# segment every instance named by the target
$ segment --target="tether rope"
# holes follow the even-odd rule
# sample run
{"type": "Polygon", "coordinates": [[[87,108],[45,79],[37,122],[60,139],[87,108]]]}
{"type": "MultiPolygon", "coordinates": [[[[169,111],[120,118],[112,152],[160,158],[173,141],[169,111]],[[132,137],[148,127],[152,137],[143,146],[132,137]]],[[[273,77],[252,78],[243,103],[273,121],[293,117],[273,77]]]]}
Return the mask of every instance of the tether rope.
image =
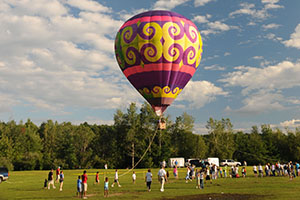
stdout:
{"type": "MultiPolygon", "coordinates": [[[[154,140],[159,128],[159,127],[158,125],[151,140],[147,148],[141,157],[135,164],[132,168],[120,175],[118,176],[121,177],[127,174],[133,170],[142,160],[145,156],[146,154],[149,150],[154,140]]],[[[114,178],[112,177],[107,177],[110,178],[114,178]]]]}

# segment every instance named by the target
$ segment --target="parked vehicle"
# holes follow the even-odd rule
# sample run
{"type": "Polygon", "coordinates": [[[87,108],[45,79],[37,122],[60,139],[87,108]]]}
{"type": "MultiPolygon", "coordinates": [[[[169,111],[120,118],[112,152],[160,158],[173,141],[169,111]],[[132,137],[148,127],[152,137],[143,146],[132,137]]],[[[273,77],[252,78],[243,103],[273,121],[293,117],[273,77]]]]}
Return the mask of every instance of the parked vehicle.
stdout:
{"type": "Polygon", "coordinates": [[[219,158],[213,157],[211,157],[207,159],[207,160],[210,165],[214,165],[213,164],[219,167],[219,158]]]}
{"type": "Polygon", "coordinates": [[[231,159],[224,159],[226,160],[221,160],[221,164],[220,162],[221,166],[227,166],[225,165],[230,166],[241,166],[241,163],[233,160],[231,159]]]}
{"type": "Polygon", "coordinates": [[[8,169],[4,167],[0,167],[0,182],[1,184],[3,180],[4,181],[8,179],[9,175],[8,169]]]}
{"type": "Polygon", "coordinates": [[[169,158],[168,164],[170,168],[172,168],[176,165],[175,164],[177,160],[177,167],[184,167],[185,165],[185,159],[181,157],[177,157],[179,158],[169,158]]]}
{"type": "Polygon", "coordinates": [[[190,158],[192,159],[187,159],[187,161],[185,165],[188,166],[195,165],[197,167],[205,167],[206,165],[210,165],[210,162],[209,164],[207,159],[206,159],[190,158]]]}

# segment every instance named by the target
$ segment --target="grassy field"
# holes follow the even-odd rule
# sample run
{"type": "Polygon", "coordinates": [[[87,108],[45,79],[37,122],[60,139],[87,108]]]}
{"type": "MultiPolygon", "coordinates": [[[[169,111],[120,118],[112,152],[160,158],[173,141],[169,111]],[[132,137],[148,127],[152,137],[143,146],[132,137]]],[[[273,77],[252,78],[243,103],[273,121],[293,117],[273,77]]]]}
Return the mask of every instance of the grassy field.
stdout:
{"type": "MultiPolygon", "coordinates": [[[[147,193],[144,178],[147,169],[141,169],[135,170],[137,175],[137,183],[132,185],[131,172],[126,175],[119,178],[122,187],[109,188],[109,199],[232,199],[289,199],[300,199],[300,177],[290,181],[288,177],[271,177],[257,178],[253,176],[252,167],[247,167],[247,178],[221,178],[214,180],[212,184],[206,182],[204,190],[195,189],[196,184],[195,180],[186,184],[184,178],[186,171],[185,169],[179,169],[179,179],[175,180],[172,174],[172,170],[168,169],[170,173],[170,177],[169,181],[165,186],[165,192],[159,192],[159,184],[157,180],[157,175],[158,169],[152,169],[153,176],[152,191],[147,193]]],[[[58,190],[60,184],[56,183],[56,189],[44,190],[43,185],[44,179],[47,177],[48,171],[32,171],[10,172],[9,180],[0,184],[0,199],[52,199],[76,199],[76,183],[78,175],[82,174],[83,170],[64,170],[65,179],[62,193],[58,190]]],[[[88,199],[103,199],[103,185],[104,169],[88,169],[88,199]],[[94,184],[96,170],[100,172],[100,185],[94,184]]],[[[113,182],[114,170],[106,170],[106,174],[109,178],[110,184],[113,182]]],[[[128,170],[119,170],[119,176],[120,176],[128,170]]]]}

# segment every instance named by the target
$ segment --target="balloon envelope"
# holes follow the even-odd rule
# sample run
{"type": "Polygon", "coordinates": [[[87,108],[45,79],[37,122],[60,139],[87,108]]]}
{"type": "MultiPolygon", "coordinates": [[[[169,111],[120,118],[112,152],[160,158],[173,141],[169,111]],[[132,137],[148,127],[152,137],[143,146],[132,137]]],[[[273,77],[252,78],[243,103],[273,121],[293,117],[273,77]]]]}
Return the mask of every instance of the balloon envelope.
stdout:
{"type": "Polygon", "coordinates": [[[195,24],[183,16],[174,12],[157,10],[141,13],[131,18],[124,23],[117,34],[115,41],[115,54],[119,65],[124,74],[130,82],[149,103],[158,115],[161,115],[165,110],[174,100],[191,78],[196,70],[200,62],[202,54],[202,40],[195,24]]]}

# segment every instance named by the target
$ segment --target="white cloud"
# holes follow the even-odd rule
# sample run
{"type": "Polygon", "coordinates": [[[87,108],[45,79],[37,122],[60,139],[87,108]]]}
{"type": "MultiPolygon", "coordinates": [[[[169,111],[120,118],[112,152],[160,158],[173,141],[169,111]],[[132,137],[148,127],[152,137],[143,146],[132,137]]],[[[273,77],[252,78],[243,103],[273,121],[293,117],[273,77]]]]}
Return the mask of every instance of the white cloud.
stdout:
{"type": "Polygon", "coordinates": [[[78,9],[86,11],[99,12],[111,12],[111,8],[107,7],[102,5],[96,1],[90,0],[67,0],[66,3],[71,6],[74,7],[78,8],[78,9]]]}
{"type": "Polygon", "coordinates": [[[97,109],[101,108],[112,109],[136,100],[143,100],[122,74],[114,57],[114,35],[123,22],[113,19],[110,12],[110,8],[105,7],[95,1],[46,1],[42,0],[22,1],[1,2],[0,20],[1,27],[0,34],[0,110],[4,112],[13,113],[13,106],[28,106],[33,111],[46,111],[52,113],[71,114],[65,110],[78,107],[83,108],[97,109]],[[71,12],[69,5],[79,8],[78,18],[74,16],[71,12]]]}
{"type": "Polygon", "coordinates": [[[190,0],[159,0],[156,2],[155,3],[153,7],[154,10],[161,10],[159,9],[166,10],[171,10],[176,7],[189,1],[190,0]]]}
{"type": "Polygon", "coordinates": [[[230,17],[234,17],[236,15],[248,15],[255,19],[258,19],[263,20],[271,16],[270,15],[268,12],[268,10],[273,9],[283,8],[283,6],[276,4],[280,1],[273,1],[265,0],[267,1],[262,0],[263,5],[264,3],[264,8],[260,9],[256,9],[255,6],[255,4],[245,3],[241,3],[240,6],[241,8],[230,13],[229,15],[230,17]]]}
{"type": "Polygon", "coordinates": [[[267,4],[274,4],[279,2],[279,0],[261,0],[262,3],[267,4]]]}
{"type": "Polygon", "coordinates": [[[278,0],[262,0],[262,3],[265,4],[265,9],[273,9],[284,8],[284,6],[276,4],[280,1],[278,0]]]}
{"type": "Polygon", "coordinates": [[[56,0],[48,1],[50,0],[32,0],[28,1],[10,0],[5,0],[5,1],[1,3],[1,7],[5,9],[2,9],[7,12],[13,12],[15,16],[16,15],[21,16],[27,15],[34,16],[42,16],[47,17],[60,16],[66,14],[67,14],[68,10],[60,1],[56,0]]]}
{"type": "Polygon", "coordinates": [[[232,54],[230,52],[226,52],[225,51],[224,56],[228,56],[232,54]]]}
{"type": "Polygon", "coordinates": [[[194,127],[193,133],[195,134],[202,135],[208,134],[208,131],[206,127],[206,124],[202,123],[196,123],[195,122],[194,127]]]}
{"type": "Polygon", "coordinates": [[[293,128],[300,127],[300,119],[291,119],[293,120],[288,120],[280,123],[280,124],[282,127],[286,127],[293,128]]]}
{"type": "Polygon", "coordinates": [[[270,24],[262,25],[262,28],[265,30],[272,29],[276,29],[280,27],[280,25],[278,24],[272,23],[270,24]]]}
{"type": "Polygon", "coordinates": [[[257,60],[261,60],[265,58],[262,56],[254,56],[253,59],[257,60]]]}
{"type": "Polygon", "coordinates": [[[204,106],[206,104],[211,102],[215,100],[217,96],[225,96],[229,94],[225,90],[224,92],[222,88],[216,86],[212,83],[207,81],[190,81],[186,86],[181,94],[178,96],[177,101],[188,101],[190,106],[188,107],[193,108],[200,108],[204,106]]]}
{"type": "Polygon", "coordinates": [[[255,16],[255,14],[258,12],[253,8],[255,8],[255,4],[243,3],[240,4],[241,9],[234,11],[229,14],[229,16],[232,16],[242,14],[248,15],[255,16]]]}
{"type": "Polygon", "coordinates": [[[225,67],[222,67],[218,65],[212,65],[210,66],[204,66],[205,71],[206,70],[219,71],[224,71],[225,69],[225,67]]]}
{"type": "MultiPolygon", "coordinates": [[[[11,95],[9,95],[5,93],[0,92],[0,114],[8,112],[11,112],[12,111],[12,107],[18,104],[18,101],[14,99],[15,98],[11,95]]],[[[8,84],[4,82],[6,81],[5,80],[0,80],[0,85],[4,84],[8,84]]],[[[0,87],[1,89],[1,85],[0,87]]]]}
{"type": "Polygon", "coordinates": [[[229,25],[226,24],[219,21],[214,21],[216,22],[209,22],[208,25],[211,29],[223,31],[227,31],[231,29],[229,25]]]}
{"type": "Polygon", "coordinates": [[[264,38],[275,41],[281,41],[284,39],[280,37],[277,37],[274,33],[270,33],[265,36],[264,37],[264,38]]]}
{"type": "Polygon", "coordinates": [[[283,96],[282,93],[285,89],[296,88],[300,88],[300,79],[297,77],[300,77],[300,62],[293,63],[289,61],[284,61],[275,65],[259,68],[242,66],[236,67],[236,71],[229,73],[222,79],[220,81],[224,83],[226,87],[242,87],[242,95],[246,96],[243,102],[244,106],[236,111],[242,112],[253,113],[257,113],[261,111],[280,110],[284,109],[290,104],[294,102],[295,104],[295,97],[291,96],[283,96]]]}
{"type": "Polygon", "coordinates": [[[284,102],[284,98],[281,94],[275,93],[269,93],[265,91],[261,90],[259,92],[255,93],[252,94],[246,97],[242,102],[244,106],[234,111],[235,112],[243,113],[248,114],[258,114],[264,112],[272,111],[277,110],[283,110],[285,109],[284,105],[282,105],[283,100],[284,102]]]}
{"type": "Polygon", "coordinates": [[[203,6],[208,3],[214,0],[195,0],[194,3],[195,7],[203,6]]]}
{"type": "Polygon", "coordinates": [[[212,22],[208,22],[207,25],[210,28],[206,30],[202,30],[201,33],[201,34],[206,35],[213,34],[217,34],[227,31],[234,29],[238,29],[239,28],[235,26],[231,26],[224,23],[220,21],[216,21],[212,22]]]}
{"type": "Polygon", "coordinates": [[[239,86],[243,88],[243,94],[247,94],[253,90],[266,89],[271,91],[276,90],[296,87],[300,87],[300,79],[297,77],[300,77],[300,63],[293,63],[289,61],[284,61],[276,65],[263,68],[247,67],[242,70],[229,73],[220,81],[226,83],[226,86],[239,86]]]}
{"type": "Polygon", "coordinates": [[[208,23],[209,22],[208,19],[212,16],[208,15],[204,16],[199,15],[197,16],[196,16],[191,20],[198,23],[208,23]]]}
{"type": "Polygon", "coordinates": [[[290,39],[285,41],[282,42],[286,45],[284,46],[290,47],[294,47],[300,49],[300,25],[299,23],[295,29],[295,32],[291,34],[290,39]]]}

